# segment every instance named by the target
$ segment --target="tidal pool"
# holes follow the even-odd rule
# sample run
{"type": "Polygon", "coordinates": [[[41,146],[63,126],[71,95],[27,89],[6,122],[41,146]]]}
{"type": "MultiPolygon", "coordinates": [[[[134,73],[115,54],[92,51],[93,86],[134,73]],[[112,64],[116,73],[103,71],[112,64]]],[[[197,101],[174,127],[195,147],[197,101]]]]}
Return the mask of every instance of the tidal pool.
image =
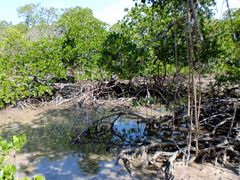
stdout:
{"type": "MultiPolygon", "coordinates": [[[[84,144],[79,147],[75,146],[71,146],[73,136],[81,132],[90,123],[110,113],[102,108],[99,108],[94,111],[84,111],[70,107],[58,107],[50,105],[51,106],[42,107],[35,110],[31,109],[26,109],[22,110],[13,108],[0,111],[0,135],[6,138],[10,138],[16,134],[25,133],[28,139],[23,149],[14,156],[14,152],[10,154],[9,162],[18,166],[17,177],[22,178],[25,176],[30,177],[37,175],[44,175],[47,180],[96,180],[101,179],[108,180],[115,179],[120,180],[122,179],[127,180],[132,178],[121,164],[116,165],[116,153],[113,151],[108,151],[105,144],[95,143],[84,144]]],[[[238,175],[229,170],[217,167],[212,167],[208,164],[194,164],[188,167],[184,166],[176,162],[175,177],[186,179],[239,179],[238,175]]],[[[138,121],[128,116],[124,116],[116,121],[114,125],[114,130],[123,135],[128,142],[140,141],[144,141],[151,136],[145,124],[138,121]]],[[[160,179],[139,169],[141,175],[137,177],[134,176],[134,179],[160,179]]],[[[156,112],[140,108],[142,112],[149,116],[160,116],[156,112]]],[[[110,139],[113,140],[119,140],[114,134],[110,139]]]]}
{"type": "MultiPolygon", "coordinates": [[[[36,110],[31,110],[9,109],[2,111],[0,115],[1,125],[0,132],[2,137],[9,138],[17,134],[25,133],[27,137],[27,142],[22,149],[16,156],[11,158],[10,162],[16,164],[18,169],[17,175],[20,179],[25,176],[32,177],[36,175],[44,175],[47,180],[67,180],[90,179],[132,179],[128,173],[122,165],[116,163],[115,154],[106,150],[106,146],[104,144],[92,143],[86,144],[79,147],[71,146],[73,136],[84,129],[91,122],[98,119],[106,114],[107,112],[100,108],[95,111],[90,113],[81,111],[72,107],[59,108],[53,107],[45,107],[44,109],[36,110]]],[[[130,140],[136,139],[143,140],[146,138],[145,131],[145,124],[136,122],[136,120],[132,120],[127,117],[121,118],[114,124],[114,129],[120,133],[124,133],[129,132],[126,138],[130,140]]],[[[117,138],[113,136],[112,139],[117,138]]]]}

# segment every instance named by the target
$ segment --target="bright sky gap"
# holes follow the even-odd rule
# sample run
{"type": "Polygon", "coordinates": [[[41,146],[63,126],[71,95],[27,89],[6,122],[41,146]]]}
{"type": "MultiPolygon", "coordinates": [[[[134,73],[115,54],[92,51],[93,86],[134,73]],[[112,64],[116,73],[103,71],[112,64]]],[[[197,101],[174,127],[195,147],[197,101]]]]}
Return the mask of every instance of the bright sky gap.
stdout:
{"type": "MultiPolygon", "coordinates": [[[[0,20],[5,20],[14,24],[16,24],[24,20],[20,18],[18,18],[16,10],[18,7],[23,6],[30,3],[34,3],[36,4],[40,2],[41,6],[47,7],[66,8],[68,8],[78,6],[83,7],[87,7],[93,10],[94,15],[99,19],[111,25],[112,25],[122,19],[122,18],[126,13],[125,11],[124,13],[124,8],[130,8],[134,6],[134,2],[131,0],[70,0],[72,1],[66,0],[11,0],[7,0],[9,1],[0,0],[2,1],[0,5],[0,20]]],[[[226,4],[225,0],[217,0],[216,13],[215,17],[217,18],[221,18],[222,17],[222,13],[227,10],[226,4]]],[[[233,8],[239,8],[240,6],[240,0],[229,0],[230,7],[233,8]]]]}

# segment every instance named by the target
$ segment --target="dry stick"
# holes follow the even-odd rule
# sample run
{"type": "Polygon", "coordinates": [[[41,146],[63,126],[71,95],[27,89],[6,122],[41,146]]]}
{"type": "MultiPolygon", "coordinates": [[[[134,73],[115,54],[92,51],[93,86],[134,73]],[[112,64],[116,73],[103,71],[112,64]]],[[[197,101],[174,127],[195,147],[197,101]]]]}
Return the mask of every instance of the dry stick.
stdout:
{"type": "Polygon", "coordinates": [[[155,91],[160,95],[163,100],[164,100],[165,104],[168,104],[168,101],[158,89],[152,89],[155,91]]]}
{"type": "MultiPolygon", "coordinates": [[[[201,98],[201,75],[199,72],[199,86],[200,84],[199,92],[199,96],[198,109],[197,106],[197,99],[196,84],[195,87],[195,115],[196,131],[196,148],[198,151],[198,144],[199,128],[199,122],[200,114],[201,98]]],[[[197,16],[196,10],[194,5],[193,0],[191,0],[191,4],[194,18],[195,26],[196,24],[196,29],[198,32],[199,38],[202,43],[203,41],[203,37],[200,27],[198,19],[198,14],[197,16]]]]}
{"type": "Polygon", "coordinates": [[[196,86],[195,75],[193,78],[194,83],[193,84],[194,93],[193,91],[194,95],[194,104],[195,112],[194,110],[195,120],[195,128],[196,126],[195,131],[196,147],[196,153],[198,153],[198,131],[199,127],[198,118],[198,112],[197,101],[197,97],[196,86]]]}
{"type": "Polygon", "coordinates": [[[201,75],[199,72],[199,78],[198,76],[199,84],[199,96],[198,105],[198,109],[196,115],[197,113],[196,122],[196,135],[197,133],[196,137],[197,135],[197,141],[198,143],[199,133],[199,121],[200,117],[201,105],[201,97],[202,99],[201,92],[201,75]]]}
{"type": "Polygon", "coordinates": [[[202,92],[201,79],[201,74],[199,74],[199,92],[200,90],[199,94],[199,98],[198,111],[198,118],[197,116],[198,124],[199,124],[200,115],[201,107],[201,101],[202,97],[201,92],[202,92]]]}
{"type": "MultiPolygon", "coordinates": [[[[189,16],[188,12],[189,14],[188,9],[189,7],[187,3],[187,7],[186,20],[186,26],[187,24],[186,29],[186,47],[187,45],[186,51],[187,49],[187,54],[188,66],[190,63],[189,52],[189,48],[188,35],[187,31],[188,27],[189,16]]],[[[189,118],[190,116],[190,109],[191,105],[190,100],[191,102],[190,91],[190,70],[189,68],[188,77],[188,109],[187,114],[189,118]]]]}
{"type": "MultiPolygon", "coordinates": [[[[229,131],[227,137],[228,138],[221,142],[220,144],[215,146],[216,147],[218,146],[227,144],[227,148],[226,146],[225,149],[223,152],[223,163],[227,162],[226,161],[226,156],[227,150],[232,150],[234,151],[232,147],[232,145],[231,147],[229,143],[230,141],[230,137],[231,133],[234,123],[236,115],[238,105],[237,104],[236,102],[235,105],[234,112],[232,117],[226,119],[220,123],[214,128],[213,133],[215,133],[216,129],[227,121],[227,120],[232,119],[229,131]]],[[[201,151],[204,152],[204,150],[201,151]]]]}
{"type": "Polygon", "coordinates": [[[225,115],[226,116],[227,115],[233,117],[228,113],[222,113],[220,114],[215,114],[211,116],[205,118],[200,121],[201,124],[205,122],[206,121],[210,120],[216,117],[225,115]]]}
{"type": "MultiPolygon", "coordinates": [[[[198,152],[198,124],[197,119],[198,115],[197,110],[197,100],[196,83],[195,77],[194,62],[193,63],[194,59],[193,40],[193,35],[192,33],[193,29],[191,25],[190,25],[189,29],[190,29],[189,39],[190,47],[190,60],[191,72],[192,90],[191,97],[192,95],[192,105],[194,105],[194,116],[196,129],[195,130],[195,136],[196,142],[195,144],[197,152],[198,152]]],[[[192,116],[191,120],[192,122],[193,116],[193,110],[192,108],[191,115],[192,116]]],[[[192,7],[192,11],[194,11],[194,7],[192,7]]],[[[196,21],[195,18],[194,21],[196,21]]]]}
{"type": "MultiPolygon", "coordinates": [[[[213,128],[212,134],[215,134],[216,130],[221,126],[227,122],[227,121],[232,119],[234,118],[231,117],[227,118],[219,123],[220,124],[214,125],[214,130],[213,128]]],[[[230,129],[231,131],[232,126],[230,129]]]]}
{"type": "MultiPolygon", "coordinates": [[[[192,129],[192,125],[191,108],[191,76],[191,70],[190,66],[191,62],[191,55],[189,50],[191,35],[191,23],[190,16],[189,1],[187,0],[187,4],[186,21],[186,36],[187,54],[188,64],[189,68],[188,77],[188,116],[190,120],[190,129],[192,129]],[[189,37],[190,35],[190,39],[189,37]]],[[[188,151],[187,149],[188,155],[186,158],[186,166],[190,156],[191,145],[192,137],[192,133],[190,130],[189,134],[188,151]]]]}
{"type": "Polygon", "coordinates": [[[195,22],[194,20],[197,29],[200,41],[203,41],[203,37],[200,27],[198,19],[198,15],[197,15],[193,1],[193,0],[190,1],[191,3],[193,14],[193,15],[195,22]]]}
{"type": "Polygon", "coordinates": [[[234,123],[234,122],[236,115],[236,114],[238,107],[237,103],[235,103],[235,107],[234,112],[231,123],[230,129],[227,136],[227,138],[228,140],[231,133],[234,123]]]}
{"type": "MultiPolygon", "coordinates": [[[[198,144],[199,128],[199,124],[200,108],[197,107],[197,95],[196,84],[196,80],[194,72],[194,66],[193,61],[194,57],[193,42],[193,36],[191,36],[190,39],[190,53],[192,58],[189,60],[191,60],[192,78],[192,83],[193,95],[192,93],[194,100],[193,98],[194,110],[195,125],[196,127],[195,131],[196,145],[196,153],[198,153],[198,144]]],[[[194,19],[194,23],[198,32],[200,41],[203,41],[203,37],[200,28],[197,15],[193,1],[194,0],[190,0],[191,4],[193,17],[194,19]]],[[[199,96],[199,100],[201,100],[200,94],[199,96]]]]}
{"type": "MultiPolygon", "coordinates": [[[[177,47],[177,24],[175,24],[174,33],[174,47],[175,59],[176,75],[178,74],[178,70],[179,70],[178,66],[178,62],[177,60],[178,56],[177,51],[178,50],[177,47]]],[[[174,106],[173,108],[175,112],[176,106],[176,99],[178,88],[178,83],[176,78],[175,86],[176,86],[174,94],[174,102],[173,106],[174,106]]],[[[172,125],[173,129],[175,128],[174,125],[175,113],[173,113],[172,125]]],[[[175,20],[176,22],[176,17],[175,20]]],[[[176,14],[176,11],[175,12],[176,14]]]]}
{"type": "MultiPolygon", "coordinates": [[[[195,85],[194,78],[195,80],[194,71],[194,67],[193,60],[194,56],[193,47],[193,37],[192,33],[193,29],[191,23],[191,10],[190,5],[188,0],[188,7],[189,13],[188,22],[189,44],[189,66],[190,72],[189,70],[190,76],[190,82],[191,80],[190,89],[191,105],[191,107],[195,104],[195,85]]],[[[194,111],[192,107],[191,109],[190,116],[190,124],[192,130],[193,128],[193,119],[194,111]]],[[[191,136],[190,143],[192,143],[192,133],[191,136]]],[[[190,155],[190,151],[189,154],[190,155]]],[[[190,156],[188,157],[190,158],[190,156]]],[[[195,107],[196,109],[196,106],[195,107]]]]}

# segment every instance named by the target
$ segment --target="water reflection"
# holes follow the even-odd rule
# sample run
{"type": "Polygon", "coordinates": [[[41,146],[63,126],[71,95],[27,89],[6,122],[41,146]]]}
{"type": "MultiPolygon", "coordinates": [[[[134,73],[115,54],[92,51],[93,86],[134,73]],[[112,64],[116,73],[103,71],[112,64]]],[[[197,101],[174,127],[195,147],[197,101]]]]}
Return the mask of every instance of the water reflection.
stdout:
{"type": "MultiPolygon", "coordinates": [[[[44,175],[48,180],[62,179],[66,180],[85,179],[117,179],[131,179],[125,169],[120,165],[116,165],[114,152],[109,153],[107,150],[107,145],[102,143],[91,143],[85,144],[77,148],[70,145],[73,137],[76,134],[80,132],[92,121],[98,119],[108,113],[102,110],[96,111],[89,114],[70,108],[68,109],[59,109],[49,110],[41,114],[30,123],[18,122],[9,123],[1,127],[1,135],[7,138],[23,132],[27,134],[28,140],[18,157],[26,156],[26,162],[18,162],[19,166],[22,167],[19,173],[23,172],[29,176],[40,174],[44,175]]],[[[129,119],[129,117],[121,117],[115,124],[113,128],[119,133],[125,136],[130,141],[144,140],[146,138],[145,133],[145,125],[134,120],[129,119]]],[[[117,140],[116,136],[111,135],[110,140],[117,140]]]]}
{"type": "Polygon", "coordinates": [[[123,166],[117,166],[114,160],[90,161],[89,160],[75,154],[71,154],[69,155],[64,157],[63,159],[55,161],[51,161],[47,158],[43,158],[40,163],[38,167],[38,172],[39,172],[45,175],[46,179],[70,180],[73,179],[113,179],[117,177],[120,177],[120,179],[125,179],[125,178],[129,179],[129,175],[127,173],[122,167],[123,166]],[[84,164],[86,163],[87,165],[84,164]]]}
{"type": "MultiPolygon", "coordinates": [[[[124,117],[126,118],[121,118],[115,122],[113,128],[116,133],[123,137],[124,137],[125,141],[124,143],[127,144],[130,142],[131,143],[142,142],[146,140],[147,138],[147,133],[145,130],[146,125],[145,123],[141,123],[136,120],[131,120],[130,117],[124,117]]],[[[115,141],[117,139],[119,139],[119,137],[115,136],[113,137],[113,141],[115,141]]]]}

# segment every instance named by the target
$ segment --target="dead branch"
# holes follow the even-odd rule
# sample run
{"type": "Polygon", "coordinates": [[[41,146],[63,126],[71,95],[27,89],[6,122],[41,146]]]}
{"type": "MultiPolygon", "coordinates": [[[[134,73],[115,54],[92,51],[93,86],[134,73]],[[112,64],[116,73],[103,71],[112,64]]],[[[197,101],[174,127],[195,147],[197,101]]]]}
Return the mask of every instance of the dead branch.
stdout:
{"type": "Polygon", "coordinates": [[[239,163],[239,159],[237,158],[240,154],[239,148],[240,140],[240,121],[235,117],[238,117],[238,107],[235,100],[233,104],[232,101],[218,100],[216,104],[214,99],[212,103],[203,103],[202,109],[208,109],[201,112],[199,122],[199,136],[197,140],[195,137],[195,128],[194,117],[192,127],[186,124],[186,114],[182,116],[182,113],[176,112],[181,116],[165,116],[158,119],[150,118],[146,118],[139,114],[129,111],[118,111],[103,117],[95,121],[90,125],[81,133],[77,137],[77,144],[84,142],[91,142],[91,138],[95,141],[99,140],[103,144],[105,136],[101,139],[101,134],[106,134],[110,133],[114,136],[118,137],[121,142],[115,142],[107,141],[108,145],[118,149],[119,153],[117,157],[117,162],[122,161],[128,172],[132,175],[137,168],[134,159],[139,159],[139,160],[144,168],[149,168],[152,166],[158,167],[158,171],[165,171],[165,176],[169,178],[172,177],[174,166],[174,162],[176,159],[184,161],[188,155],[188,163],[191,163],[196,160],[205,161],[210,161],[214,159],[214,163],[219,162],[227,163],[229,161],[239,163]],[[122,116],[130,116],[138,122],[146,123],[145,130],[148,137],[146,140],[140,142],[136,141],[131,142],[121,133],[116,132],[112,125],[122,116]],[[191,141],[191,146],[189,146],[189,141],[188,137],[190,131],[193,135],[191,141]],[[222,112],[222,107],[226,107],[226,103],[229,107],[224,109],[222,112]],[[194,146],[198,141],[198,149],[194,146]],[[108,126],[103,133],[103,127],[108,126]],[[171,126],[173,122],[175,126],[171,126]],[[88,141],[84,141],[87,137],[88,141]]]}

